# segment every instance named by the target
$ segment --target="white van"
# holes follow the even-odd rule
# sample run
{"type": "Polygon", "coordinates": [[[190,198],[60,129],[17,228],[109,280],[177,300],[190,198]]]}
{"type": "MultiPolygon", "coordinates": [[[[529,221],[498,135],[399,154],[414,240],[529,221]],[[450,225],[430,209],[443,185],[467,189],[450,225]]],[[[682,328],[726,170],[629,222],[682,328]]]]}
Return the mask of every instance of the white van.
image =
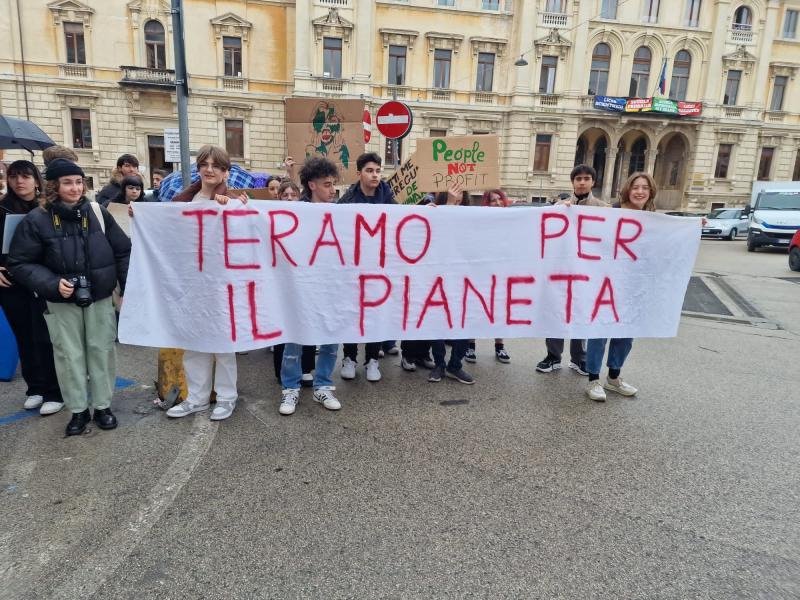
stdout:
{"type": "Polygon", "coordinates": [[[758,193],[751,205],[747,207],[749,219],[748,226],[747,249],[751,252],[762,246],[771,246],[788,247],[793,235],[800,227],[800,190],[796,189],[778,189],[764,190],[758,193]]]}

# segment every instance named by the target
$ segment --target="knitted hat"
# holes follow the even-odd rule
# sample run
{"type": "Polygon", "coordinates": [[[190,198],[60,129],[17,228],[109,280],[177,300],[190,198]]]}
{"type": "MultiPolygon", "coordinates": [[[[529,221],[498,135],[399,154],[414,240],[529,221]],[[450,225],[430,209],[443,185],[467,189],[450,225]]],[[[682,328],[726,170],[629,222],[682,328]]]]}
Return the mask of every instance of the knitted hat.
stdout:
{"type": "Polygon", "coordinates": [[[64,176],[75,175],[79,175],[85,178],[85,174],[79,166],[73,162],[66,159],[58,158],[52,161],[48,166],[45,175],[45,180],[52,181],[64,176]]]}

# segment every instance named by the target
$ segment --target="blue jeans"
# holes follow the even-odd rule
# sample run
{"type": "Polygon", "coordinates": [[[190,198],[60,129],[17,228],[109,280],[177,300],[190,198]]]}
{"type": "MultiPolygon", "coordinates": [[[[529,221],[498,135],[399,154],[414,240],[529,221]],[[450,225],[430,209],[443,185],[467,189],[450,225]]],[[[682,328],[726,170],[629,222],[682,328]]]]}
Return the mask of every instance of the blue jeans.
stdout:
{"type": "MultiPolygon", "coordinates": [[[[299,389],[302,373],[302,345],[287,343],[284,349],[283,359],[281,369],[281,381],[284,389],[299,389]]],[[[334,387],[332,377],[336,362],[339,344],[326,344],[320,346],[315,368],[313,385],[315,389],[334,387]]]]}
{"type": "MultiPolygon", "coordinates": [[[[621,370],[627,357],[631,351],[633,340],[632,338],[612,338],[610,341],[607,363],[607,367],[611,369],[621,370]]],[[[603,338],[597,339],[590,339],[587,341],[586,358],[586,371],[592,375],[599,375],[602,368],[602,362],[607,340],[603,338]]]]}
{"type": "Polygon", "coordinates": [[[445,364],[445,357],[446,349],[444,340],[435,340],[431,343],[433,358],[436,366],[444,368],[453,371],[459,371],[462,367],[462,361],[465,355],[468,345],[468,340],[451,340],[452,346],[449,361],[445,364]]]}

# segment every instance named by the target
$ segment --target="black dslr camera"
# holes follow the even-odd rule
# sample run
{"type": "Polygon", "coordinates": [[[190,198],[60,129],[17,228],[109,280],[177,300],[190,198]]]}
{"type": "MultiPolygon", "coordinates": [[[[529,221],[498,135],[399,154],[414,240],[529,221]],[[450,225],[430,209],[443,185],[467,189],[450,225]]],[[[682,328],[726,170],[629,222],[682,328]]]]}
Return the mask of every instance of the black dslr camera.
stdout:
{"type": "Polygon", "coordinates": [[[68,281],[73,285],[74,293],[72,297],[75,304],[79,307],[83,308],[92,304],[93,300],[91,293],[91,285],[88,279],[85,275],[81,275],[69,278],[68,281]]]}

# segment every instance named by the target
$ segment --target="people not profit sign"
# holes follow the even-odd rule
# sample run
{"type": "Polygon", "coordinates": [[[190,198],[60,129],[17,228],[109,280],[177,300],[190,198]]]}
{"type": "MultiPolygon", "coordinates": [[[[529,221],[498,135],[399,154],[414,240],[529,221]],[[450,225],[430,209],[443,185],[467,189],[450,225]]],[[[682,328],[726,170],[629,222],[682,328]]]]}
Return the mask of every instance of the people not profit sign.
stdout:
{"type": "Polygon", "coordinates": [[[411,109],[404,103],[396,101],[389,101],[382,105],[378,110],[376,114],[376,124],[379,132],[388,139],[399,139],[404,137],[410,132],[413,122],[411,109]]]}
{"type": "Polygon", "coordinates": [[[476,136],[455,136],[440,138],[423,138],[417,141],[417,147],[414,157],[418,169],[416,178],[420,188],[427,192],[446,191],[452,184],[458,184],[465,190],[486,190],[500,187],[499,176],[499,144],[497,135],[480,135],[476,136]]]}
{"type": "Polygon", "coordinates": [[[137,208],[133,226],[133,250],[118,335],[123,343],[157,347],[174,347],[209,352],[242,351],[284,342],[307,344],[376,341],[390,339],[456,339],[510,337],[664,337],[676,335],[684,296],[700,241],[700,220],[618,209],[590,207],[509,208],[340,205],[264,201],[247,205],[221,206],[214,203],[143,204],[137,208]]]}

